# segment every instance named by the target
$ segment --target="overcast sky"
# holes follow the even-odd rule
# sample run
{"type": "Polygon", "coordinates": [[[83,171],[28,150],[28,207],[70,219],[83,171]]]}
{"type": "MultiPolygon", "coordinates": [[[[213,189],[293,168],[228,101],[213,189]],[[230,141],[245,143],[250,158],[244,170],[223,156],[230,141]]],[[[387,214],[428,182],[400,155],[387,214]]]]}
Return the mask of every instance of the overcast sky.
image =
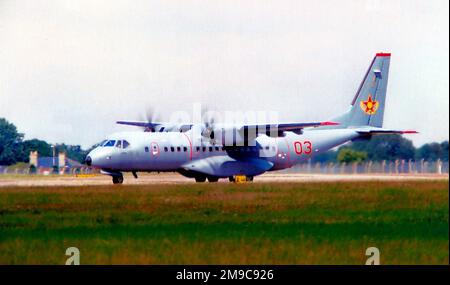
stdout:
{"type": "Polygon", "coordinates": [[[114,124],[117,119],[139,120],[150,106],[158,110],[165,119],[174,111],[182,110],[191,111],[193,102],[205,103],[212,109],[242,109],[278,111],[281,121],[300,121],[325,120],[346,111],[369,64],[376,52],[392,52],[384,127],[419,130],[420,135],[408,136],[417,147],[426,142],[449,140],[449,5],[447,0],[363,1],[157,1],[19,1],[0,0],[0,115],[16,125],[28,138],[41,138],[53,143],[62,142],[88,147],[113,132],[131,128],[114,124]]]}

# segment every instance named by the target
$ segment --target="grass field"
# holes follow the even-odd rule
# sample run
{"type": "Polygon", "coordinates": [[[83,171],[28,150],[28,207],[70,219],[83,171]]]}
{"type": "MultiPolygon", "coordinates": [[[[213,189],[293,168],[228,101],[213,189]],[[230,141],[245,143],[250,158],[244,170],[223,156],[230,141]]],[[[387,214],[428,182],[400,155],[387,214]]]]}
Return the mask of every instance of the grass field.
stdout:
{"type": "Polygon", "coordinates": [[[374,246],[380,248],[381,264],[449,264],[449,188],[448,181],[420,182],[376,182],[292,183],[279,184],[253,183],[240,185],[228,183],[208,184],[54,187],[0,187],[0,264],[64,264],[66,247],[79,247],[82,264],[365,264],[365,249],[374,246]]]}

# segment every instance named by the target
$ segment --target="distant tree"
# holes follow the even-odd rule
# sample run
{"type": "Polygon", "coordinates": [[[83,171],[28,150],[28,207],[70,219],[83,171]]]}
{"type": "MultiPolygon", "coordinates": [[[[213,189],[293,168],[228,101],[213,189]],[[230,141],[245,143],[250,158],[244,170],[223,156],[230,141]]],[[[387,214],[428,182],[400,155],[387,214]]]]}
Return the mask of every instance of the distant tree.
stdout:
{"type": "Polygon", "coordinates": [[[32,140],[27,140],[23,141],[22,146],[23,153],[22,158],[21,160],[27,162],[29,161],[29,155],[30,151],[38,151],[38,155],[41,156],[53,156],[52,152],[51,145],[45,141],[37,139],[30,139],[32,140]]]}
{"type": "Polygon", "coordinates": [[[314,163],[319,162],[321,163],[334,162],[337,160],[337,156],[338,152],[334,150],[330,150],[325,152],[313,155],[311,161],[314,163]]]}
{"type": "Polygon", "coordinates": [[[354,150],[366,152],[369,160],[379,161],[382,160],[409,159],[414,159],[415,155],[415,148],[410,140],[405,138],[400,135],[374,135],[370,140],[364,141],[359,141],[351,143],[349,147],[354,150]]]}
{"type": "Polygon", "coordinates": [[[21,145],[24,134],[18,133],[16,126],[9,122],[4,118],[0,118],[0,165],[9,165],[13,164],[21,159],[22,151],[22,147],[21,145]]]}
{"type": "Polygon", "coordinates": [[[358,151],[345,147],[340,149],[337,156],[337,160],[342,163],[343,162],[347,163],[356,162],[361,162],[367,159],[367,153],[362,151],[358,151]]]}
{"type": "Polygon", "coordinates": [[[58,144],[57,143],[56,148],[58,152],[65,152],[67,157],[71,159],[75,160],[81,163],[84,163],[85,158],[88,152],[88,150],[83,150],[80,145],[70,145],[62,144],[58,144]]]}
{"type": "Polygon", "coordinates": [[[416,150],[416,158],[419,159],[423,159],[429,161],[434,161],[438,159],[440,159],[443,161],[448,161],[449,155],[449,145],[448,141],[445,141],[441,143],[435,143],[437,142],[425,144],[416,150]]]}
{"type": "Polygon", "coordinates": [[[441,143],[442,153],[443,153],[442,160],[445,161],[449,161],[449,141],[445,141],[441,143]]]}

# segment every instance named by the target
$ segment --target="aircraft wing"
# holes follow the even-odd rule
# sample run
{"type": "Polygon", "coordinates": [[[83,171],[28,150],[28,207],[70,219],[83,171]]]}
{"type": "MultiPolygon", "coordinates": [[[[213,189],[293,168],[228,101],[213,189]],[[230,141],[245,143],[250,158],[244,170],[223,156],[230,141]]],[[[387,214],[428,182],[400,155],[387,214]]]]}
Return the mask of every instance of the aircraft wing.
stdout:
{"type": "Polygon", "coordinates": [[[116,123],[118,124],[134,126],[149,128],[153,128],[159,125],[164,124],[159,122],[154,122],[136,121],[117,121],[116,123]]]}
{"type": "MultiPolygon", "coordinates": [[[[272,131],[278,132],[274,135],[277,135],[285,131],[300,132],[305,128],[312,127],[327,126],[338,125],[338,123],[327,121],[323,122],[292,123],[268,124],[248,125],[244,125],[238,128],[238,130],[242,136],[248,139],[253,139],[257,137],[258,133],[268,133],[272,131]]],[[[141,127],[145,128],[146,130],[159,131],[159,129],[165,127],[165,131],[172,131],[189,130],[192,126],[192,124],[180,125],[171,125],[167,123],[159,122],[131,121],[117,121],[116,123],[118,124],[141,127]]]]}

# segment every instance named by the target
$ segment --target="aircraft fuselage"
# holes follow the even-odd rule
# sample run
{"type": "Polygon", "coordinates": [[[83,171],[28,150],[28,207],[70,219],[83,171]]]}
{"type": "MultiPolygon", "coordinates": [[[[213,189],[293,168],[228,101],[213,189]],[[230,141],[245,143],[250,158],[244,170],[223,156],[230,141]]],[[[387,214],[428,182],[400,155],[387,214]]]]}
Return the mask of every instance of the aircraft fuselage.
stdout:
{"type": "Polygon", "coordinates": [[[114,141],[114,145],[97,147],[89,155],[92,161],[92,165],[111,172],[132,171],[177,171],[186,176],[194,175],[197,171],[207,175],[219,177],[227,177],[235,175],[243,175],[252,176],[261,174],[268,171],[285,169],[308,159],[313,155],[327,150],[357,137],[357,133],[349,129],[317,130],[305,130],[303,134],[296,134],[292,132],[286,132],[284,136],[274,138],[263,135],[256,137],[256,145],[233,147],[192,138],[190,132],[125,132],[112,135],[107,140],[114,141]],[[123,147],[125,140],[128,147],[123,147]]]}

